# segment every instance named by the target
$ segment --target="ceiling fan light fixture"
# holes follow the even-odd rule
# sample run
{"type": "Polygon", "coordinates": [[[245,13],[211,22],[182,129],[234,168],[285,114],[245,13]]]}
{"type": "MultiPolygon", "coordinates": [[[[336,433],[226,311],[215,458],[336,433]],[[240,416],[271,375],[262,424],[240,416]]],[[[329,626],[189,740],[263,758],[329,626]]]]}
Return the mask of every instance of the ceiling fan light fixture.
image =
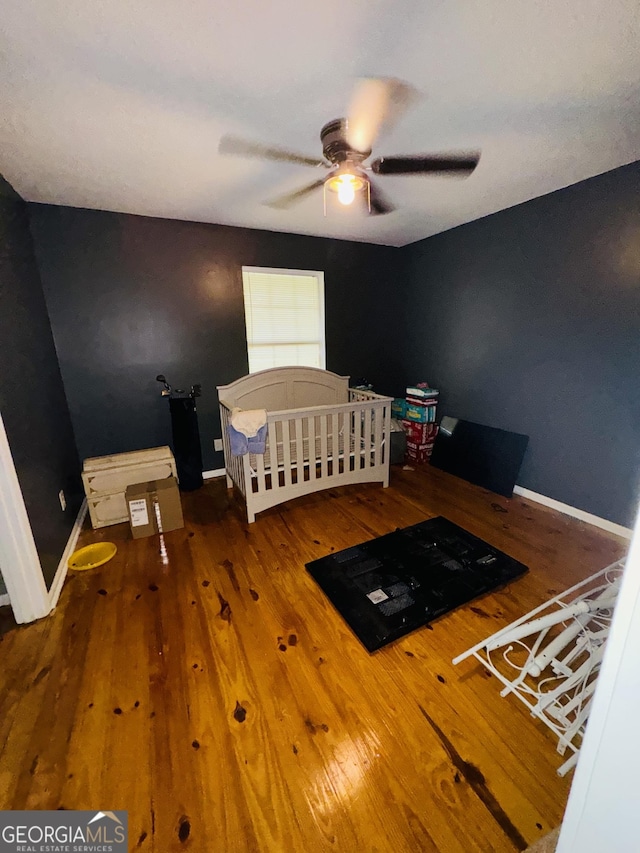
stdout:
{"type": "Polygon", "coordinates": [[[330,191],[337,193],[339,202],[344,205],[350,205],[354,200],[356,192],[360,191],[365,187],[366,179],[355,172],[348,170],[338,172],[327,180],[326,185],[330,191]]]}
{"type": "Polygon", "coordinates": [[[338,191],[338,199],[341,204],[348,205],[352,203],[355,197],[354,181],[350,180],[343,176],[338,191]]]}

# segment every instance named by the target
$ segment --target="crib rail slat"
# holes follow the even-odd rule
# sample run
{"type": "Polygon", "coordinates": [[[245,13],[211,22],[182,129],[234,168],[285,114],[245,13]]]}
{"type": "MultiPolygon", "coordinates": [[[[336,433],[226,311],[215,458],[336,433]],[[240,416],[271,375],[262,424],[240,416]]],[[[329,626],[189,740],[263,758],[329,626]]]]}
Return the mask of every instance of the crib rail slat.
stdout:
{"type": "MultiPolygon", "coordinates": [[[[266,482],[265,467],[264,454],[258,454],[256,457],[256,466],[257,486],[258,492],[265,491],[266,489],[266,482]]],[[[270,446],[275,446],[271,444],[271,435],[269,430],[268,440],[270,446]]],[[[247,465],[248,463],[248,457],[245,455],[244,459],[247,459],[247,465]]],[[[250,482],[249,487],[252,491],[252,485],[250,482]]]]}
{"type": "Polygon", "coordinates": [[[321,474],[321,479],[328,477],[328,449],[327,426],[327,415],[320,415],[320,452],[321,474]]]}
{"type": "Polygon", "coordinates": [[[374,437],[373,441],[374,453],[374,466],[378,466],[382,464],[382,454],[383,450],[382,446],[383,430],[383,425],[384,409],[374,409],[372,412],[374,420],[374,437]]]}
{"type": "Polygon", "coordinates": [[[362,452],[362,413],[360,410],[356,410],[353,414],[354,430],[353,444],[354,456],[354,469],[361,470],[363,461],[362,452]]]}
{"type": "Polygon", "coordinates": [[[305,480],[305,467],[307,467],[307,460],[309,457],[305,455],[304,449],[303,426],[308,424],[309,419],[296,418],[295,423],[295,460],[297,467],[297,482],[299,483],[305,480]]]}
{"type": "MultiPolygon", "coordinates": [[[[277,423],[270,420],[268,422],[268,435],[270,455],[270,464],[269,468],[270,474],[270,480],[269,489],[274,490],[280,488],[278,469],[278,436],[277,423]]],[[[261,460],[264,467],[263,457],[258,455],[256,458],[259,466],[261,460]]]]}
{"type": "MultiPolygon", "coordinates": [[[[286,420],[281,422],[282,438],[282,456],[283,462],[284,484],[285,486],[291,486],[292,482],[291,445],[290,447],[290,433],[289,429],[290,425],[290,421],[286,420]]],[[[274,476],[278,477],[278,473],[274,474],[272,464],[272,480],[274,476]]]]}
{"type": "Polygon", "coordinates": [[[313,481],[317,479],[317,465],[315,461],[318,456],[316,432],[316,417],[315,415],[308,418],[308,436],[309,470],[309,480],[313,481]]]}
{"type": "Polygon", "coordinates": [[[389,403],[384,406],[383,440],[383,452],[382,463],[386,470],[386,476],[384,481],[384,486],[387,487],[389,483],[389,472],[391,453],[391,437],[390,433],[391,427],[391,404],[389,403]]]}
{"type": "Polygon", "coordinates": [[[372,411],[370,407],[366,407],[364,414],[364,433],[363,437],[364,463],[364,467],[367,468],[371,466],[372,462],[372,411]]]}

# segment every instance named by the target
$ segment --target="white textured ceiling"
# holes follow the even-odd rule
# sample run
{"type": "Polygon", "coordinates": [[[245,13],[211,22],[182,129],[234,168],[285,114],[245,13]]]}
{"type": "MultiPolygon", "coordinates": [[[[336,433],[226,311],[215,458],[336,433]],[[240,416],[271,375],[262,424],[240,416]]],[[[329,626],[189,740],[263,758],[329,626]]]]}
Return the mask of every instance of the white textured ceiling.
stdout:
{"type": "Polygon", "coordinates": [[[207,0],[3,0],[0,16],[0,171],[26,200],[399,245],[406,244],[640,158],[640,4],[635,0],[207,0]],[[314,180],[319,174],[308,167],[218,156],[219,137],[229,133],[319,156],[322,124],[344,114],[358,76],[394,76],[410,82],[424,95],[389,135],[377,141],[375,156],[481,148],[481,163],[469,179],[380,176],[380,186],[399,209],[388,216],[364,217],[350,211],[323,217],[321,191],[285,213],[260,202],[314,180]]]}

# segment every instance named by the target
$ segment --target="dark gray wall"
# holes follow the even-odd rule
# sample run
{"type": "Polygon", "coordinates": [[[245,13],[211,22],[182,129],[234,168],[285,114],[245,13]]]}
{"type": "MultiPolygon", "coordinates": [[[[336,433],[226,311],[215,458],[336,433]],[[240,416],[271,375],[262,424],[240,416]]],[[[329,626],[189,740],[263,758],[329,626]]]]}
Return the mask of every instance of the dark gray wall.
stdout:
{"type": "Polygon", "coordinates": [[[0,365],[0,408],[46,581],[50,585],[74,522],[81,500],[81,484],[79,480],[79,465],[71,423],[30,233],[27,206],[4,180],[0,180],[0,365]],[[58,495],[60,488],[65,491],[68,503],[66,513],[61,510],[58,495]]]}
{"type": "Polygon", "coordinates": [[[202,382],[203,394],[198,403],[204,469],[223,467],[222,454],[213,452],[213,439],[220,435],[216,387],[244,375],[248,370],[241,271],[242,265],[324,270],[325,274],[327,369],[357,377],[365,376],[382,390],[392,386],[398,374],[393,342],[400,336],[397,289],[400,250],[327,239],[34,204],[30,206],[32,231],[76,437],[80,458],[172,443],[167,401],[160,398],[156,375],[163,372],[175,388],[202,382]]]}
{"type": "Polygon", "coordinates": [[[174,386],[202,382],[204,391],[198,406],[205,468],[222,467],[222,456],[212,451],[212,439],[219,435],[216,388],[247,371],[241,265],[325,270],[326,286],[327,367],[334,371],[370,379],[378,390],[399,395],[407,381],[426,379],[441,389],[441,411],[532,436],[519,481],[525,487],[626,525],[632,522],[638,498],[640,398],[636,377],[640,348],[640,165],[634,164],[400,250],[341,241],[41,205],[29,205],[42,280],[81,457],[170,443],[169,414],[153,377],[163,371],[174,386]]]}
{"type": "Polygon", "coordinates": [[[458,228],[408,247],[402,363],[408,376],[426,379],[441,390],[440,412],[531,435],[519,482],[522,486],[619,523],[631,526],[637,506],[640,473],[640,166],[638,162],[458,228]]]}

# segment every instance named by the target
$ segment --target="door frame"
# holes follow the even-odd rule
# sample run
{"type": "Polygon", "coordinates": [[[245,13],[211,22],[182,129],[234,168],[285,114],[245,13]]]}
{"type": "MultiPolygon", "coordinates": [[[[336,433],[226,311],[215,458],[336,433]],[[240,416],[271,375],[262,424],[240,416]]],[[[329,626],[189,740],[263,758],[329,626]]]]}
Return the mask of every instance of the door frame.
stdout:
{"type": "Polygon", "coordinates": [[[640,678],[638,674],[638,639],[640,620],[640,514],[639,510],[612,620],[604,657],[599,674],[583,742],[581,748],[557,847],[557,853],[569,853],[576,850],[592,853],[605,849],[602,845],[605,838],[606,849],[624,852],[637,850],[637,806],[640,789],[636,772],[640,758],[640,739],[637,734],[637,715],[640,711],[640,678]]]}
{"type": "Polygon", "coordinates": [[[0,567],[16,622],[25,623],[44,617],[51,611],[50,597],[46,587],[38,554],[2,417],[0,412],[0,567]]]}

